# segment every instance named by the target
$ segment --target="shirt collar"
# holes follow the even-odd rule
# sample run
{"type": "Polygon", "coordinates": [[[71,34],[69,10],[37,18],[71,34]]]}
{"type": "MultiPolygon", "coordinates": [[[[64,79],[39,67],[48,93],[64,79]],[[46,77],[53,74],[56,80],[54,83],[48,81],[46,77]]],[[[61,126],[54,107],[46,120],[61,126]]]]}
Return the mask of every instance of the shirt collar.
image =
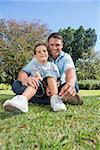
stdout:
{"type": "Polygon", "coordinates": [[[50,55],[49,60],[55,61],[57,61],[64,56],[65,52],[61,51],[59,55],[56,60],[54,60],[50,55]]]}

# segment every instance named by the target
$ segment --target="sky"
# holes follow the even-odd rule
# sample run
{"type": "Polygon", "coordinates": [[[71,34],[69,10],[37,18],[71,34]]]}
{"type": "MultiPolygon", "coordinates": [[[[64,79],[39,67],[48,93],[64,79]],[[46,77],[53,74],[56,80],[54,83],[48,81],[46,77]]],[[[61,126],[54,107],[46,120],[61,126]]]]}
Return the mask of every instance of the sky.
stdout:
{"type": "Polygon", "coordinates": [[[13,19],[19,21],[32,21],[34,20],[39,21],[42,23],[46,24],[50,30],[51,29],[53,32],[57,32],[60,28],[66,28],[66,30],[69,26],[72,28],[77,29],[82,25],[86,30],[89,28],[95,29],[96,31],[97,36],[97,40],[95,48],[95,50],[100,52],[100,0],[0,0],[0,19],[3,18],[10,20],[8,19],[13,19]]]}

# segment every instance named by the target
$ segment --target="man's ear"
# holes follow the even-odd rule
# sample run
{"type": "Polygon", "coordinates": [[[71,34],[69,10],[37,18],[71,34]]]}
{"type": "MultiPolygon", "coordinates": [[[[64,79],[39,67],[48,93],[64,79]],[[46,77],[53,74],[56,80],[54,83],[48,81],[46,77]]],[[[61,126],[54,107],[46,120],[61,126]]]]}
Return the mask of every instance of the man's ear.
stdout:
{"type": "Polygon", "coordinates": [[[64,44],[62,41],[62,49],[64,45],[64,44]]]}
{"type": "Polygon", "coordinates": [[[48,44],[47,45],[48,56],[50,53],[50,52],[48,44]]]}

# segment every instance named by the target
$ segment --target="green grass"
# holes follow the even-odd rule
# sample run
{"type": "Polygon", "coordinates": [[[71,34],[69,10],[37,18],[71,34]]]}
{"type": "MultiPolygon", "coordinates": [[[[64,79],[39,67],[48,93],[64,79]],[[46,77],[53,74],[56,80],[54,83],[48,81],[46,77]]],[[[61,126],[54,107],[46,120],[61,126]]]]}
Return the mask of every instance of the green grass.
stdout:
{"type": "Polygon", "coordinates": [[[100,91],[90,90],[92,91],[81,91],[81,95],[83,96],[84,100],[84,104],[81,106],[66,105],[68,111],[64,112],[52,112],[52,111],[49,105],[43,106],[44,105],[30,104],[29,107],[29,111],[30,112],[17,115],[10,113],[4,112],[3,107],[2,105],[5,100],[10,98],[14,95],[12,91],[2,90],[4,91],[0,91],[0,150],[100,150],[100,91]]]}

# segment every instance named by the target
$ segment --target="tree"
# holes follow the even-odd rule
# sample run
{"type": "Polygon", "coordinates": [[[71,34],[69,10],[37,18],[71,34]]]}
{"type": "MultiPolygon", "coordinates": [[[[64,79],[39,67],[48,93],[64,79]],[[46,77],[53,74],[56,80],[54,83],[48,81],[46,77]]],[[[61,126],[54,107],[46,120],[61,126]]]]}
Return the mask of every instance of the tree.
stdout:
{"type": "Polygon", "coordinates": [[[90,53],[90,50],[91,52],[94,48],[97,38],[97,36],[95,30],[90,28],[86,30],[85,30],[83,26],[80,26],[79,29],[76,30],[72,29],[69,27],[67,29],[63,28],[65,29],[60,29],[59,32],[63,37],[64,39],[64,43],[65,45],[63,49],[64,51],[70,53],[72,57],[75,64],[78,59],[83,57],[83,53],[90,53]]]}
{"type": "Polygon", "coordinates": [[[72,46],[71,45],[74,40],[74,36],[75,30],[70,28],[69,26],[67,29],[63,28],[65,29],[60,29],[59,32],[62,36],[63,38],[64,45],[63,50],[71,55],[72,55],[72,46]]]}
{"type": "Polygon", "coordinates": [[[89,49],[93,49],[96,43],[97,37],[97,36],[94,29],[89,28],[89,30],[88,28],[85,32],[85,39],[84,46],[85,52],[88,52],[89,49]]]}
{"type": "Polygon", "coordinates": [[[35,44],[42,41],[46,41],[47,35],[48,35],[50,31],[47,29],[46,25],[42,24],[41,24],[38,22],[17,22],[14,20],[9,20],[9,21],[1,19],[0,22],[0,57],[1,55],[0,61],[1,61],[0,65],[1,69],[1,73],[4,72],[6,73],[8,82],[10,82],[17,78],[18,73],[21,68],[33,57],[33,53],[35,44]]]}

